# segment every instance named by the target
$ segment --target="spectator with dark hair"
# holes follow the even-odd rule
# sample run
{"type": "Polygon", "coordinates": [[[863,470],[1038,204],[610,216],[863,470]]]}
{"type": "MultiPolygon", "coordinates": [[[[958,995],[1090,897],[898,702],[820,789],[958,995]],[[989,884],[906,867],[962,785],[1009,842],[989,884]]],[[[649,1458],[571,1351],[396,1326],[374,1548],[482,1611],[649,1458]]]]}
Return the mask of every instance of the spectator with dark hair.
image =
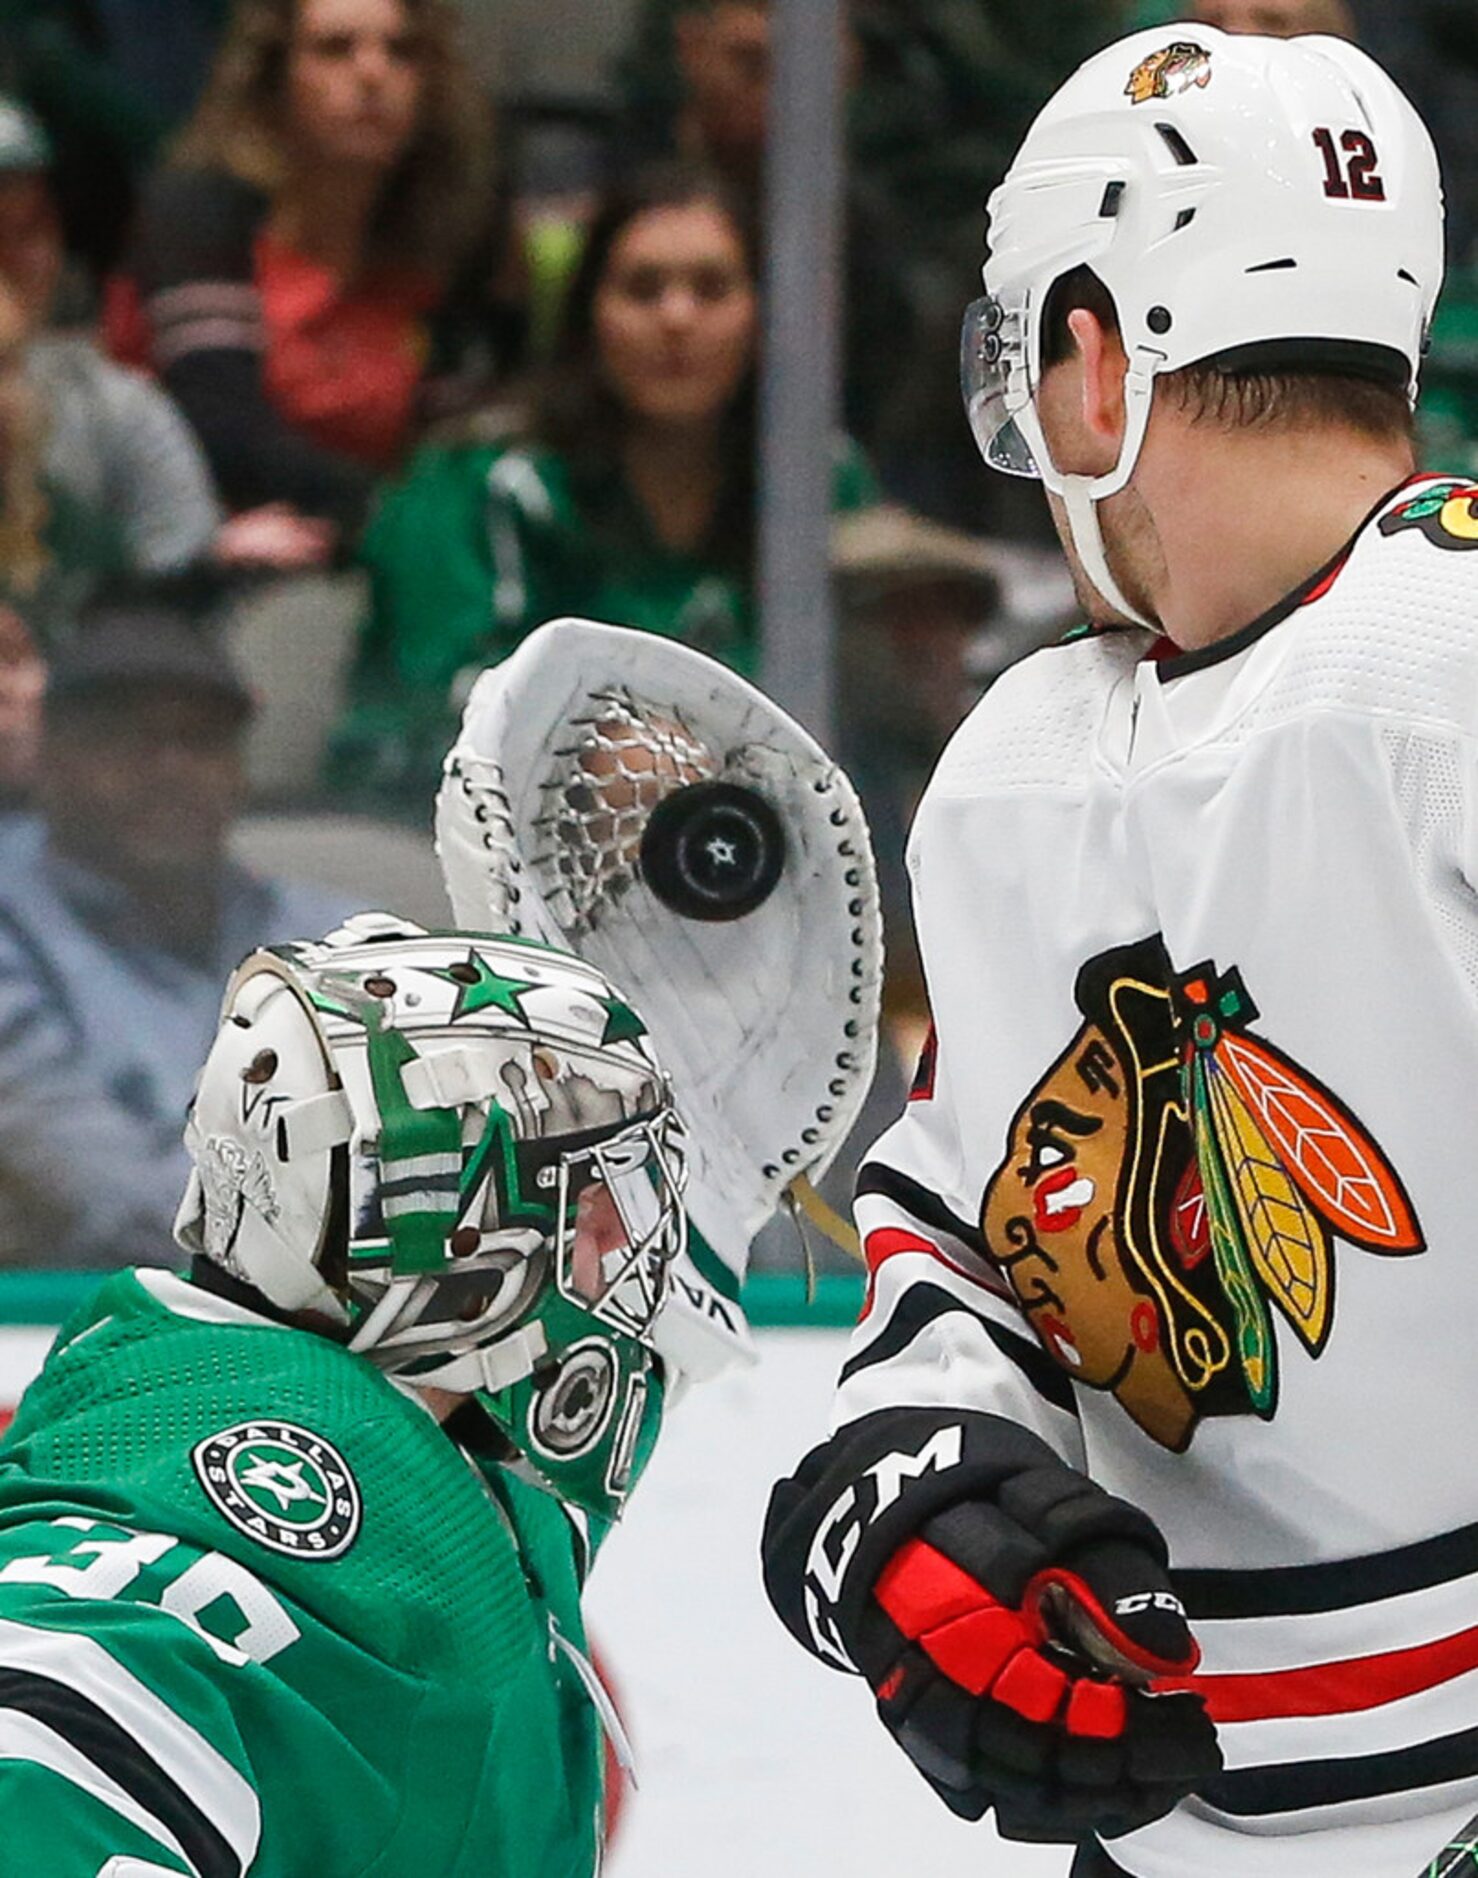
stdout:
{"type": "Polygon", "coordinates": [[[100,1266],[169,1261],[172,1206],[188,1168],[180,1137],[193,1071],[215,1031],[221,979],[256,943],[320,932],[350,910],[320,894],[254,878],[229,860],[227,842],[242,794],[241,739],[253,705],[224,656],[177,615],[137,608],[98,614],[56,657],[47,682],[34,812],[0,821],[0,1262],[100,1266]]]}
{"type": "MultiPolygon", "coordinates": [[[[633,625],[702,647],[747,673],[758,664],[752,580],[755,539],[755,372],[758,319],[757,256],[745,209],[720,180],[676,166],[649,171],[615,190],[598,216],[570,299],[561,347],[535,395],[527,436],[515,444],[427,448],[383,501],[363,545],[374,594],[355,679],[353,707],[338,736],[332,765],[336,788],[425,817],[462,693],[478,670],[503,658],[535,625],[565,614],[633,625]]],[[[871,476],[856,449],[841,443],[836,468],[836,505],[849,510],[873,499],[871,476]]]]}
{"type": "Polygon", "coordinates": [[[6,0],[0,11],[0,81],[23,97],[45,125],[55,150],[54,186],[71,252],[85,263],[92,283],[99,284],[116,264],[139,182],[163,141],[194,105],[230,9],[230,0],[6,0]]]}
{"type": "MultiPolygon", "coordinates": [[[[983,187],[998,176],[1044,98],[1082,59],[1115,36],[1124,0],[851,0],[847,8],[848,148],[844,314],[844,405],[847,424],[872,453],[889,496],[964,529],[1051,537],[1041,499],[986,477],[950,409],[958,376],[959,304],[969,296],[979,251],[978,209],[983,187]]],[[[773,0],[640,0],[632,42],[617,74],[625,103],[623,139],[636,147],[699,148],[731,174],[760,175],[773,0]]]]}
{"type": "MultiPolygon", "coordinates": [[[[759,220],[762,205],[774,27],[772,0],[669,0],[671,18],[662,22],[669,37],[660,54],[666,71],[644,75],[637,47],[624,68],[626,107],[611,157],[616,164],[675,157],[704,164],[723,176],[759,220]]],[[[846,178],[843,313],[844,326],[843,405],[847,427],[870,446],[899,363],[912,337],[911,308],[896,267],[898,244],[889,206],[855,167],[846,178]]],[[[850,93],[862,71],[862,52],[848,9],[844,22],[844,85],[850,93]]]]}
{"type": "Polygon", "coordinates": [[[348,534],[357,526],[376,476],[393,465],[414,435],[430,378],[466,363],[444,349],[467,338],[458,287],[486,230],[490,164],[485,113],[454,45],[455,9],[444,0],[239,0],[209,86],[172,159],[147,185],[126,271],[111,297],[110,326],[115,351],[150,363],[191,419],[228,503],[238,508],[279,500],[348,534]]]}

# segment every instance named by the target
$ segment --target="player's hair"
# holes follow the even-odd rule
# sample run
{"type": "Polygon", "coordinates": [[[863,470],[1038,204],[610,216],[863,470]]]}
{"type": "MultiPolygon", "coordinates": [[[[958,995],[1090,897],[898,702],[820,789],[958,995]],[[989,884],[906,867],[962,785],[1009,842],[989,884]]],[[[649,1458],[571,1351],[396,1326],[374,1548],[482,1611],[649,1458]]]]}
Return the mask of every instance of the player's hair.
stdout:
{"type": "MultiPolygon", "coordinates": [[[[1259,429],[1276,433],[1308,429],[1345,429],[1378,443],[1411,442],[1415,423],[1405,386],[1404,365],[1396,355],[1370,348],[1368,360],[1342,350],[1338,365],[1290,367],[1262,348],[1250,348],[1234,368],[1211,358],[1157,377],[1156,389],[1193,423],[1229,430],[1259,429]],[[1259,350],[1269,362],[1258,365],[1259,350]]],[[[1111,332],[1120,332],[1117,309],[1108,288],[1086,264],[1061,276],[1049,291],[1042,315],[1042,369],[1067,360],[1075,347],[1067,319],[1076,310],[1086,310],[1111,332]]]]}
{"type": "MultiPolygon", "coordinates": [[[[604,375],[595,329],[595,305],[616,245],[627,228],[641,216],[671,208],[711,205],[726,217],[739,236],[750,281],[759,281],[760,238],[748,199],[715,172],[684,162],[663,162],[638,170],[608,191],[594,219],[579,270],[567,296],[559,341],[549,365],[532,388],[530,433],[534,439],[564,456],[584,515],[597,528],[604,522],[603,510],[618,482],[628,414],[604,375]]],[[[726,479],[709,547],[722,566],[747,580],[752,570],[756,512],[757,372],[753,362],[724,418],[726,479]]],[[[614,527],[625,526],[618,514],[611,518],[614,527]]]]}
{"type": "MultiPolygon", "coordinates": [[[[457,11],[447,0],[401,0],[422,67],[423,90],[418,128],[407,150],[385,183],[368,233],[371,260],[446,274],[453,270],[486,226],[492,179],[490,113],[459,50],[457,11]]],[[[292,156],[282,117],[289,53],[302,0],[237,0],[203,95],[170,154],[172,162],[187,167],[221,169],[273,197],[291,180],[292,156]]]]}

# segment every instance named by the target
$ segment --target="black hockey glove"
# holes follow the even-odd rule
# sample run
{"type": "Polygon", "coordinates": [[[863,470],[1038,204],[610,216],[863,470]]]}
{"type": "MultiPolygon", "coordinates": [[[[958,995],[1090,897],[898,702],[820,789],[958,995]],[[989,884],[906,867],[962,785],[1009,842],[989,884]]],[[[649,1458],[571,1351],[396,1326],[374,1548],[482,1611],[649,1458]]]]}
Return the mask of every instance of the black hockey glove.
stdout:
{"type": "Polygon", "coordinates": [[[1005,1838],[1076,1843],[1094,1833],[1111,1838],[1159,1818],[1221,1769],[1220,1751],[1200,1698],[1186,1691],[1153,1692],[1153,1684],[1189,1676],[1200,1656],[1168,1577],[1165,1542],[1149,1517],[1067,1466],[1039,1438],[1003,1419],[977,1412],[933,1410],[883,1410],[842,1430],[773,1491],[764,1540],[766,1582],[773,1604],[800,1641],[835,1667],[861,1671],[875,1690],[880,1718],[952,1810],[974,1820],[992,1808],[1005,1838]]]}

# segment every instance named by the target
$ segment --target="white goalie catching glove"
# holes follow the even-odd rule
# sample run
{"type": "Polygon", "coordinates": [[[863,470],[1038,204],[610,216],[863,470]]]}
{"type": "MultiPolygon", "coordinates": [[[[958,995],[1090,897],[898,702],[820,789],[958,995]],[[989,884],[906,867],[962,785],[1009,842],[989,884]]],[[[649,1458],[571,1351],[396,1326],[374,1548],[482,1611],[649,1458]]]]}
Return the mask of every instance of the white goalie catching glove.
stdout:
{"type": "Polygon", "coordinates": [[[437,846],[457,922],[564,946],[608,974],[637,1004],[672,1079],[693,1147],[686,1210],[718,1266],[697,1246],[658,1330],[669,1360],[694,1380],[749,1350],[742,1314],[732,1308],[752,1240],[790,1191],[804,1196],[832,1162],[858,1114],[875,1069],[883,954],[878,889],[866,821],[849,779],[810,736],[756,688],[706,655],[652,634],[576,620],[547,624],[474,685],[437,802],[437,846]]]}

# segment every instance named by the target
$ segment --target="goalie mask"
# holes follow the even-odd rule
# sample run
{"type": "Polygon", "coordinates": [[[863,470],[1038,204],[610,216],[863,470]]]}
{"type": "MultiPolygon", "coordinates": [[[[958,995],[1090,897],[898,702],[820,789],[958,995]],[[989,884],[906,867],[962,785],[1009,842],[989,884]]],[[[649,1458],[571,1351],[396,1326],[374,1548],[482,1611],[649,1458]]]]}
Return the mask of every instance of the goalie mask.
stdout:
{"type": "Polygon", "coordinates": [[[545,625],[474,685],[437,804],[437,842],[455,918],[569,946],[628,986],[641,1005],[673,1082],[692,1146],[686,1207],[694,1228],[658,1338],[664,1358],[696,1381],[749,1350],[737,1294],[752,1239],[788,1194],[805,1204],[854,1123],[874,1071],[882,961],[880,904],[867,825],[848,778],[802,728],[749,683],[704,654],[653,634],[572,619],[545,625]]]}
{"type": "Polygon", "coordinates": [[[463,933],[436,933],[366,914],[320,944],[294,944],[254,954],[233,977],[185,1134],[195,1167],[175,1228],[181,1246],[216,1262],[286,1312],[319,1314],[356,1350],[406,1385],[474,1393],[542,1485],[603,1518],[617,1513],[656,1437],[662,1383],[650,1342],[685,1235],[683,1134],[643,1023],[601,972],[545,945],[463,933]]]}

